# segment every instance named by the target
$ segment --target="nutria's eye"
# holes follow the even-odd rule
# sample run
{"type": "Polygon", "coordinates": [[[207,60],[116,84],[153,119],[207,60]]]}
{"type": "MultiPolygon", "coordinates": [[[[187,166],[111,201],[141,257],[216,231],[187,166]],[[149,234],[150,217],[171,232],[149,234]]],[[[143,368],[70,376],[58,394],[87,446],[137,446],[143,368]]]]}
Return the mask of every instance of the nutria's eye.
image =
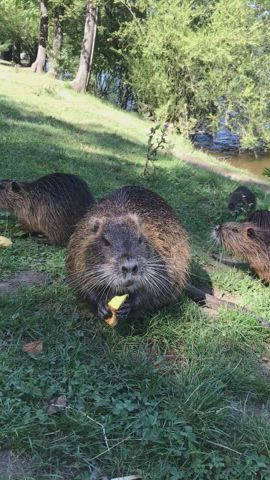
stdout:
{"type": "Polygon", "coordinates": [[[21,192],[21,188],[19,184],[17,182],[13,181],[10,184],[10,186],[11,190],[15,193],[19,193],[21,192]]]}
{"type": "Polygon", "coordinates": [[[255,232],[253,228],[248,228],[247,231],[247,236],[251,238],[254,238],[256,236],[255,232]]]}
{"type": "Polygon", "coordinates": [[[103,242],[105,246],[110,246],[111,244],[104,236],[103,238],[103,242]]]}

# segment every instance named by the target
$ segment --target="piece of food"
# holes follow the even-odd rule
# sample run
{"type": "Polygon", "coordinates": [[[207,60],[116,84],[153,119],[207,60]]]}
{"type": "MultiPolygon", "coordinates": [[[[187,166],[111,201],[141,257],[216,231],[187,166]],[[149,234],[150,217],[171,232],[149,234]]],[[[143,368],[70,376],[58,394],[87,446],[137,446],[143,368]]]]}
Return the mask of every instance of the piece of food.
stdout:
{"type": "Polygon", "coordinates": [[[105,320],[105,321],[109,326],[113,328],[118,324],[118,320],[116,316],[116,312],[113,312],[112,316],[106,319],[105,320]]]}
{"type": "Polygon", "coordinates": [[[125,294],[121,296],[116,296],[111,299],[108,303],[108,306],[112,313],[112,316],[105,320],[105,321],[109,326],[114,327],[116,326],[118,322],[117,317],[117,311],[128,297],[128,294],[125,294]]]}
{"type": "Polygon", "coordinates": [[[127,298],[128,296],[128,294],[125,294],[121,296],[116,296],[111,299],[108,303],[108,307],[113,311],[118,310],[127,298]]]}
{"type": "Polygon", "coordinates": [[[12,241],[6,237],[2,236],[0,236],[0,247],[8,247],[12,245],[12,241]]]}

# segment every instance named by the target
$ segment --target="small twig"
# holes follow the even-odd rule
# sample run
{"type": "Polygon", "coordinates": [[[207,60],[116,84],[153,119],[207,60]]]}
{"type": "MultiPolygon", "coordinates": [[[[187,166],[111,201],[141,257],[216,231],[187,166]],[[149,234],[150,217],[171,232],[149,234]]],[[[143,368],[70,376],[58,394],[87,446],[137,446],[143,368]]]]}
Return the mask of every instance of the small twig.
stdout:
{"type": "Polygon", "coordinates": [[[237,454],[241,456],[244,454],[240,452],[225,445],[220,444],[201,437],[198,438],[200,438],[205,442],[209,443],[213,445],[221,448],[232,452],[237,454]]]}
{"type": "Polygon", "coordinates": [[[95,423],[99,426],[101,427],[103,434],[105,442],[107,449],[110,449],[108,442],[108,441],[105,428],[104,425],[94,419],[88,415],[84,412],[80,410],[70,406],[66,406],[65,409],[69,409],[80,413],[86,417],[86,418],[95,423]]]}
{"type": "Polygon", "coordinates": [[[109,446],[107,437],[104,425],[97,421],[93,419],[93,418],[86,414],[84,414],[88,419],[94,422],[102,428],[102,430],[105,442],[107,449],[111,448],[109,446]]]}
{"type": "Polygon", "coordinates": [[[130,440],[131,437],[126,437],[128,438],[123,439],[117,443],[113,445],[114,446],[108,448],[99,454],[94,457],[90,458],[89,462],[91,462],[96,459],[110,451],[122,443],[128,440],[130,440]]]}
{"type": "Polygon", "coordinates": [[[220,263],[226,266],[241,267],[245,265],[247,264],[244,262],[238,261],[225,257],[220,257],[220,256],[216,254],[212,254],[211,253],[210,258],[216,262],[220,263]]]}
{"type": "Polygon", "coordinates": [[[132,16],[136,23],[138,28],[139,28],[140,32],[141,34],[142,32],[142,28],[140,23],[136,15],[132,9],[131,5],[130,5],[128,0],[124,1],[125,0],[120,0],[123,5],[125,6],[132,16]]]}

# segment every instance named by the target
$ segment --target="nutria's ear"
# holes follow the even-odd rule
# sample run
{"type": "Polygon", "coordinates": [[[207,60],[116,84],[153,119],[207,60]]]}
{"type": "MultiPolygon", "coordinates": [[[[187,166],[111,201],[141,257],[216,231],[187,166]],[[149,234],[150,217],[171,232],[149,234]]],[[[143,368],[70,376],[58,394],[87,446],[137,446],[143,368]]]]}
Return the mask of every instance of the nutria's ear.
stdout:
{"type": "Polygon", "coordinates": [[[255,238],[256,236],[255,230],[252,228],[247,228],[247,236],[250,238],[255,238]]]}
{"type": "Polygon", "coordinates": [[[21,193],[22,189],[20,185],[15,181],[12,181],[10,184],[10,189],[15,193],[21,193]]]}

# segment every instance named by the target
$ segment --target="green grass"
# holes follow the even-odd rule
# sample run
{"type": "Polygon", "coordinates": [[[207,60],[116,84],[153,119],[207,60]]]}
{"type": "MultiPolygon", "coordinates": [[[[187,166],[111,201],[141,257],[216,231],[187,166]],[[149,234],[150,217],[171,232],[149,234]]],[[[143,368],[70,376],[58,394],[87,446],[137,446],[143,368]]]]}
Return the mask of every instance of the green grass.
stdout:
{"type": "MultiPolygon", "coordinates": [[[[13,238],[13,247],[0,252],[1,278],[22,270],[47,271],[50,281],[43,287],[26,288],[0,298],[0,443],[2,451],[8,449],[30,459],[32,475],[24,478],[41,479],[96,479],[98,467],[110,478],[137,473],[145,480],[223,480],[270,479],[270,437],[268,400],[270,391],[268,362],[260,359],[267,356],[269,332],[257,324],[254,316],[222,310],[216,318],[211,318],[183,295],[176,304],[165,308],[140,322],[128,324],[117,330],[112,330],[80,310],[80,305],[65,283],[65,249],[36,244],[32,239],[21,238],[11,216],[0,213],[0,233],[13,238]],[[67,396],[68,408],[50,417],[46,412],[50,400],[62,394],[67,396]],[[44,352],[35,357],[21,352],[23,342],[40,339],[44,341],[44,352]],[[100,423],[104,426],[110,450],[106,448],[105,438],[100,423]]],[[[208,283],[220,292],[228,294],[258,315],[270,319],[270,294],[267,288],[246,271],[208,265],[208,253],[213,249],[208,237],[211,225],[227,218],[226,200],[235,183],[216,174],[194,168],[169,155],[158,159],[158,175],[145,179],[141,176],[150,124],[134,114],[123,112],[95,98],[76,95],[63,83],[25,71],[0,65],[0,178],[32,179],[52,171],[64,171],[79,174],[87,180],[97,198],[124,184],[141,184],[153,189],[165,197],[176,210],[189,233],[193,254],[192,271],[194,281],[208,283]]],[[[255,188],[261,205],[270,204],[267,195],[255,188]]],[[[192,151],[188,143],[178,138],[181,149],[192,151]]]]}

